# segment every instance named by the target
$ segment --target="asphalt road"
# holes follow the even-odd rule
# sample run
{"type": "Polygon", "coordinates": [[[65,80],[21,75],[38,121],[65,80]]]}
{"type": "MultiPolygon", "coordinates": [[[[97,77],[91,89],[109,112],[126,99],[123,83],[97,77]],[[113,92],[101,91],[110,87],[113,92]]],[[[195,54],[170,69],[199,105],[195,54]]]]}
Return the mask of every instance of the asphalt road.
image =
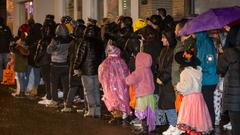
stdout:
{"type": "MultiPolygon", "coordinates": [[[[131,131],[131,126],[126,126],[124,127],[119,125],[109,124],[107,122],[109,119],[109,117],[105,110],[104,118],[98,119],[88,118],[84,118],[82,113],[72,112],[74,113],[62,113],[52,108],[48,108],[42,105],[38,105],[37,102],[40,100],[35,98],[33,99],[30,98],[18,99],[11,96],[11,92],[7,87],[0,85],[0,135],[134,135],[131,131]]],[[[231,135],[217,128],[215,135],[231,135]]],[[[157,132],[152,135],[159,134],[166,129],[166,126],[158,128],[157,132]]]]}

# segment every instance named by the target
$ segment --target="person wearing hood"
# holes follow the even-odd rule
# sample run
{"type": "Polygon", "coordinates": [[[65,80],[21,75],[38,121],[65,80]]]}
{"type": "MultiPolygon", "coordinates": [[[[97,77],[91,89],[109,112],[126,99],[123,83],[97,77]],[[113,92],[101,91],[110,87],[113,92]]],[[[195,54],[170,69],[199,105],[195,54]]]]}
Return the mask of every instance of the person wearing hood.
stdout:
{"type": "Polygon", "coordinates": [[[240,68],[240,26],[238,25],[230,28],[229,34],[230,34],[227,38],[229,46],[225,48],[223,54],[219,55],[219,59],[217,67],[217,73],[224,77],[223,88],[223,109],[224,111],[228,111],[230,119],[232,126],[232,134],[235,135],[239,135],[240,133],[240,123],[239,125],[240,117],[240,72],[239,74],[240,68]]]}
{"type": "Polygon", "coordinates": [[[85,112],[84,117],[94,117],[98,118],[101,117],[100,94],[99,86],[98,73],[98,68],[104,57],[104,48],[102,40],[101,41],[99,37],[100,35],[100,29],[95,25],[88,25],[85,31],[84,38],[81,44],[78,49],[74,63],[73,70],[74,68],[74,74],[80,76],[81,74],[81,80],[83,85],[84,93],[86,100],[88,110],[89,111],[85,112]]]}
{"type": "Polygon", "coordinates": [[[84,22],[82,19],[78,19],[80,20],[77,20],[77,25],[75,29],[73,34],[74,38],[74,42],[72,43],[71,44],[69,48],[69,84],[69,90],[65,106],[64,107],[61,111],[64,112],[71,112],[72,110],[72,103],[76,94],[79,94],[81,100],[85,99],[84,98],[84,96],[83,87],[81,81],[81,76],[78,76],[74,75],[74,68],[73,70],[74,62],[75,61],[77,54],[76,56],[79,46],[80,46],[83,39],[84,33],[84,31],[86,27],[84,24],[84,22]]]}
{"type": "Polygon", "coordinates": [[[175,34],[171,31],[163,31],[162,38],[163,46],[164,46],[161,51],[160,54],[158,61],[158,67],[157,82],[159,86],[159,108],[163,110],[165,112],[170,126],[168,130],[162,133],[165,135],[172,131],[170,130],[175,130],[176,128],[177,116],[175,108],[175,93],[171,80],[171,71],[173,59],[173,52],[176,45],[176,43],[175,34]]]}
{"type": "Polygon", "coordinates": [[[41,29],[42,38],[41,39],[38,43],[37,49],[34,58],[34,62],[35,60],[36,65],[40,67],[40,71],[42,78],[44,82],[46,94],[46,99],[44,99],[38,102],[38,104],[43,104],[45,105],[50,103],[52,96],[50,86],[50,69],[51,55],[47,53],[47,47],[50,43],[53,37],[54,39],[55,35],[56,24],[54,20],[54,16],[49,14],[47,15],[46,16],[43,25],[43,26],[41,29]]]}
{"type": "Polygon", "coordinates": [[[203,76],[202,79],[202,90],[203,96],[207,104],[210,114],[212,121],[213,126],[215,122],[214,102],[213,97],[214,99],[214,93],[216,86],[218,82],[218,76],[216,72],[217,64],[217,60],[216,58],[217,54],[217,50],[214,45],[213,41],[209,36],[207,32],[199,32],[195,34],[196,38],[196,43],[195,47],[196,51],[195,53],[196,57],[200,60],[202,69],[203,76]]]}
{"type": "Polygon", "coordinates": [[[154,131],[156,126],[156,121],[155,108],[157,104],[157,98],[154,94],[155,87],[153,78],[153,74],[151,70],[152,60],[151,55],[148,54],[143,52],[141,52],[137,54],[135,64],[136,68],[125,80],[128,85],[133,85],[134,89],[134,93],[136,98],[135,115],[138,119],[142,121],[141,124],[142,122],[141,128],[137,128],[135,132],[137,133],[135,134],[144,133],[154,131]]]}
{"type": "Polygon", "coordinates": [[[101,63],[98,69],[98,77],[101,84],[103,88],[103,100],[109,112],[113,115],[113,119],[110,120],[109,123],[118,122],[120,119],[123,125],[124,123],[125,125],[127,116],[130,114],[129,99],[129,92],[128,87],[125,81],[125,79],[129,74],[129,70],[127,65],[124,60],[120,57],[120,49],[114,46],[115,42],[116,41],[109,40],[108,44],[105,51],[106,51],[107,58],[101,63]]]}
{"type": "Polygon", "coordinates": [[[129,39],[124,48],[125,51],[127,55],[126,63],[127,63],[130,70],[132,73],[135,69],[135,59],[138,52],[140,52],[140,41],[141,37],[139,33],[141,29],[145,27],[146,25],[147,27],[147,23],[142,19],[140,18],[135,21],[134,21],[133,25],[133,29],[134,31],[129,38],[129,39]]]}
{"type": "Polygon", "coordinates": [[[189,50],[178,52],[175,56],[175,60],[179,63],[182,70],[180,76],[180,81],[174,86],[176,90],[182,94],[183,96],[178,116],[177,126],[178,128],[170,135],[178,135],[183,134],[185,130],[188,134],[195,135],[202,134],[206,134],[210,133],[213,129],[213,128],[209,112],[205,101],[201,92],[202,80],[202,68],[198,65],[200,64],[199,60],[194,54],[194,50],[191,49],[189,50]]]}
{"type": "Polygon", "coordinates": [[[69,69],[68,58],[69,53],[68,49],[69,49],[71,43],[71,39],[69,33],[69,32],[65,24],[62,23],[58,25],[55,32],[56,36],[52,39],[51,43],[48,45],[47,49],[47,53],[50,54],[51,54],[51,65],[50,69],[51,73],[50,78],[51,85],[52,99],[51,103],[47,106],[50,107],[59,107],[60,103],[60,101],[58,98],[58,90],[57,92],[59,82],[63,89],[64,96],[64,102],[66,102],[67,95],[69,88],[69,81],[68,73],[69,69]]]}

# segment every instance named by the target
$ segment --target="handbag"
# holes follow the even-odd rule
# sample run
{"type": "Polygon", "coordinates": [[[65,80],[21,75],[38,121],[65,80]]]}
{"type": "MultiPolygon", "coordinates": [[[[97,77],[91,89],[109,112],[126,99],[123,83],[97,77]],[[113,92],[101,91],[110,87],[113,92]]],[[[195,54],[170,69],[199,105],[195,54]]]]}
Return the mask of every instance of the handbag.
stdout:
{"type": "Polygon", "coordinates": [[[13,66],[12,66],[8,64],[7,64],[5,69],[3,71],[3,80],[2,84],[5,85],[15,85],[15,75],[14,71],[13,66]]]}

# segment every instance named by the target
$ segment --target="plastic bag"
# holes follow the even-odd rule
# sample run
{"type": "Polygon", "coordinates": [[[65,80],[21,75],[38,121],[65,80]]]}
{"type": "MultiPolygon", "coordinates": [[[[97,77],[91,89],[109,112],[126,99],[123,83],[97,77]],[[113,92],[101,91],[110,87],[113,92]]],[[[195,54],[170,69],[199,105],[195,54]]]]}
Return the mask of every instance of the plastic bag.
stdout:
{"type": "Polygon", "coordinates": [[[2,84],[5,85],[15,85],[15,75],[14,71],[13,66],[12,66],[8,64],[6,65],[6,69],[3,70],[3,80],[2,84]]]}

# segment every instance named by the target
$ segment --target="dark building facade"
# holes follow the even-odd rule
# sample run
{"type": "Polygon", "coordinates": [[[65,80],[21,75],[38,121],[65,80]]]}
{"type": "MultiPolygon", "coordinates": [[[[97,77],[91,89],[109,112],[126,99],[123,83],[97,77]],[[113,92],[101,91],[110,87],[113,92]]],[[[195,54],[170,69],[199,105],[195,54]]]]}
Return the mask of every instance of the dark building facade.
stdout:
{"type": "Polygon", "coordinates": [[[0,16],[4,18],[6,22],[7,13],[6,6],[6,0],[0,0],[0,16]]]}

